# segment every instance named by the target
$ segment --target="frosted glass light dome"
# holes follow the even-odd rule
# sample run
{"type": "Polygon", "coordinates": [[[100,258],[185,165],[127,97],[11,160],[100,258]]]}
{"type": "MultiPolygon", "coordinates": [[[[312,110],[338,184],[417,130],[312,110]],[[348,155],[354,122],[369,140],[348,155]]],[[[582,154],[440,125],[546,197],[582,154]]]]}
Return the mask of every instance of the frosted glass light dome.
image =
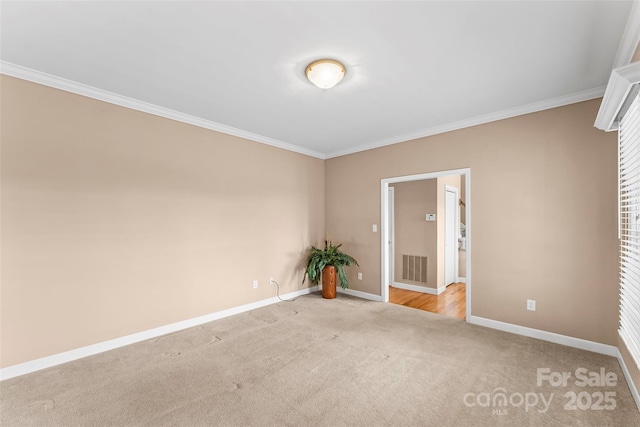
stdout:
{"type": "Polygon", "coordinates": [[[310,82],[322,89],[328,89],[333,87],[341,81],[345,74],[346,70],[343,64],[335,60],[329,59],[320,59],[309,64],[306,70],[306,75],[310,82]]]}

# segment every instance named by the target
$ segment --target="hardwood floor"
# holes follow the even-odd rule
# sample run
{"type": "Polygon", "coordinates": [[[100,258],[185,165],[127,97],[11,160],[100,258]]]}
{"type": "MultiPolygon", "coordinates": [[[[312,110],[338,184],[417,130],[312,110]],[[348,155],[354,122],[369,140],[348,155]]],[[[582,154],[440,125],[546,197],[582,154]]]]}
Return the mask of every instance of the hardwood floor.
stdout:
{"type": "Polygon", "coordinates": [[[406,306],[461,319],[465,319],[466,315],[466,285],[463,283],[455,283],[448,286],[442,294],[438,295],[434,295],[391,287],[389,289],[389,302],[406,306]]]}

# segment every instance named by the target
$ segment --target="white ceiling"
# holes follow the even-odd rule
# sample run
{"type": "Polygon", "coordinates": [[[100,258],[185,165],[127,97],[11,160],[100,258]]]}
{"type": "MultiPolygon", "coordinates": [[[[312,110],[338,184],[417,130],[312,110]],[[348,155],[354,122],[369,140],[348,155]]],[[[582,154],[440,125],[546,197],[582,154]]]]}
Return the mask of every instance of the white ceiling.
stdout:
{"type": "Polygon", "coordinates": [[[1,2],[1,71],[10,75],[18,69],[47,74],[188,115],[213,128],[323,158],[344,154],[549,107],[601,96],[613,66],[632,6],[631,1],[499,1],[275,2],[218,1],[214,2],[1,2]],[[322,91],[309,83],[303,74],[308,63],[325,56],[343,61],[348,71],[344,80],[333,89],[322,91]]]}

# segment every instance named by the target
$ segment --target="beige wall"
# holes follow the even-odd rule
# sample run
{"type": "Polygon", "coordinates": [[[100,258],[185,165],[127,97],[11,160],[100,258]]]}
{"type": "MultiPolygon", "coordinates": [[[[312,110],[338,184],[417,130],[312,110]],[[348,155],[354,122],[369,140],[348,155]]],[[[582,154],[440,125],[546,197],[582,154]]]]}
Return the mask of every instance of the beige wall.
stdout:
{"type": "Polygon", "coordinates": [[[619,346],[638,387],[640,376],[617,337],[616,136],[592,128],[600,100],[595,100],[328,160],[319,160],[4,76],[0,76],[1,270],[1,367],[6,366],[274,296],[267,277],[275,276],[285,293],[299,289],[307,247],[321,244],[326,230],[360,261],[365,280],[350,282],[354,289],[378,295],[380,290],[380,235],[371,231],[371,224],[380,224],[380,178],[471,167],[473,247],[473,315],[619,346]],[[527,312],[524,308],[527,297],[538,300],[538,312],[527,312]],[[253,279],[260,280],[259,290],[250,288],[253,279]]]}
{"type": "MultiPolygon", "coordinates": [[[[444,237],[445,233],[445,190],[446,186],[454,187],[460,191],[461,181],[461,175],[451,175],[443,177],[425,180],[412,181],[392,184],[395,188],[395,258],[395,281],[420,286],[426,286],[422,283],[411,281],[402,278],[402,254],[428,256],[428,281],[426,287],[433,288],[445,287],[444,237]],[[428,213],[436,214],[436,222],[427,222],[424,216],[428,213]]],[[[455,228],[459,230],[459,222],[455,228]]]]}
{"type": "Polygon", "coordinates": [[[461,278],[466,278],[466,270],[467,254],[466,250],[459,250],[458,252],[459,260],[458,277],[461,278]]]}
{"type": "Polygon", "coordinates": [[[1,214],[2,238],[1,363],[3,367],[275,296],[269,277],[275,277],[283,294],[300,289],[306,251],[311,244],[320,244],[324,236],[324,161],[56,90],[2,75],[1,80],[1,214]],[[259,279],[259,289],[252,289],[252,280],[259,279]]]}
{"type": "Polygon", "coordinates": [[[640,61],[640,44],[636,49],[636,50],[632,58],[630,63],[631,63],[635,62],[640,61]]]}
{"type": "Polygon", "coordinates": [[[472,315],[617,346],[617,317],[616,134],[600,132],[592,126],[601,101],[594,100],[331,159],[326,162],[326,192],[332,196],[326,199],[326,223],[336,240],[344,241],[346,248],[359,260],[365,280],[353,283],[353,289],[380,295],[380,236],[371,232],[371,224],[380,224],[380,179],[385,178],[470,167],[470,179],[472,243],[471,259],[472,315]],[[527,298],[537,300],[537,312],[526,311],[527,298]]]}
{"type": "Polygon", "coordinates": [[[399,183],[394,184],[394,194],[395,208],[394,212],[395,234],[395,254],[394,259],[395,263],[394,280],[401,283],[432,288],[437,288],[437,222],[427,222],[425,217],[427,213],[437,213],[437,179],[416,181],[399,183]],[[410,255],[427,256],[427,284],[402,278],[403,254],[410,255]]]}

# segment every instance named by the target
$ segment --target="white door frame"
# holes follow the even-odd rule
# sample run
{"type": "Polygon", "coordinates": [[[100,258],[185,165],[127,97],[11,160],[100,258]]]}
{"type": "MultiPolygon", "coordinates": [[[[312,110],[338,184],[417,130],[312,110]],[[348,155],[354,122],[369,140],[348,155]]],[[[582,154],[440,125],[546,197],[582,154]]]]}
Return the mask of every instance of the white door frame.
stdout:
{"type": "Polygon", "coordinates": [[[457,244],[458,244],[458,238],[460,231],[458,217],[459,219],[459,189],[445,184],[444,217],[444,240],[445,246],[444,251],[444,284],[445,288],[450,284],[455,283],[458,276],[459,268],[457,244]],[[447,210],[446,203],[447,192],[453,193],[454,197],[454,211],[453,215],[454,229],[453,244],[456,249],[454,251],[453,260],[449,259],[446,249],[447,239],[448,234],[447,231],[448,222],[450,219],[450,214],[447,210]],[[453,271],[454,269],[453,280],[451,283],[447,283],[447,267],[449,262],[453,262],[453,271]],[[457,228],[457,233],[454,232],[457,228]]]}
{"type": "Polygon", "coordinates": [[[395,191],[394,187],[388,187],[389,200],[388,203],[388,210],[389,216],[388,220],[389,224],[388,233],[388,243],[389,251],[388,255],[389,262],[388,279],[389,281],[388,286],[392,286],[394,281],[395,263],[395,191]]]}
{"type": "Polygon", "coordinates": [[[381,298],[384,303],[389,302],[389,247],[388,243],[389,239],[389,184],[430,179],[453,175],[463,175],[465,182],[466,228],[466,243],[467,247],[466,272],[467,279],[466,284],[466,321],[468,322],[471,317],[471,296],[472,280],[471,257],[472,248],[471,215],[471,173],[470,168],[434,172],[381,179],[381,298]]]}

